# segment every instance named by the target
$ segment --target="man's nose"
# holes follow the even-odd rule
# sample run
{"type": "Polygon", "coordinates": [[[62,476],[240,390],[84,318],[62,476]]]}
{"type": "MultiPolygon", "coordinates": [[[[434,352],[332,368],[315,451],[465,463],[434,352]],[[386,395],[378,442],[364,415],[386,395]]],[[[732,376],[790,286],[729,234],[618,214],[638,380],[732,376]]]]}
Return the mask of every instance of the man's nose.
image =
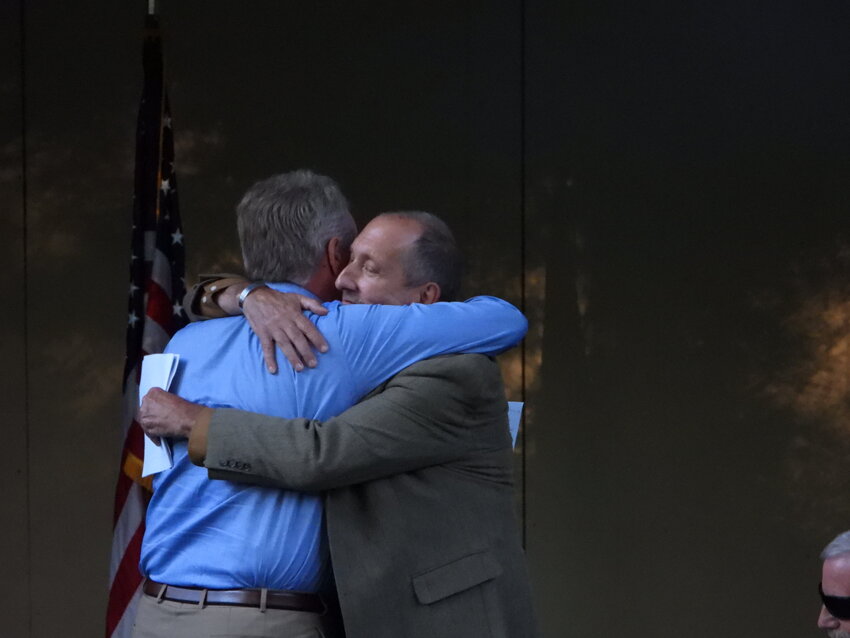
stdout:
{"type": "Polygon", "coordinates": [[[351,275],[351,264],[347,264],[339,274],[335,282],[335,285],[338,290],[354,290],[354,283],[353,278],[351,275]]]}
{"type": "Polygon", "coordinates": [[[817,624],[820,629],[834,629],[840,627],[840,622],[826,610],[825,606],[822,606],[821,609],[817,624]]]}

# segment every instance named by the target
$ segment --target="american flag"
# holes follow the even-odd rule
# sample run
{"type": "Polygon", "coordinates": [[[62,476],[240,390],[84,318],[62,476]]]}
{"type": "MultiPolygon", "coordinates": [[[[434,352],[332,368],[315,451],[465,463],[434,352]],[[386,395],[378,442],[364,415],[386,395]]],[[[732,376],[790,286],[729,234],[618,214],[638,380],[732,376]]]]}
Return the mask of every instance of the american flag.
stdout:
{"type": "Polygon", "coordinates": [[[115,499],[114,525],[106,631],[107,638],[125,638],[131,635],[142,579],[138,566],[144,529],[145,511],[150,492],[150,482],[140,479],[143,456],[143,433],[134,416],[138,403],[139,379],[142,357],[147,354],[161,352],[172,334],[187,322],[180,305],[185,292],[184,271],[184,248],[178,208],[176,179],[173,166],[173,139],[169,106],[163,79],[162,47],[157,15],[148,15],[146,19],[143,57],[144,65],[144,84],[137,124],[135,179],[126,354],[123,384],[124,417],[123,421],[124,443],[115,499]]]}

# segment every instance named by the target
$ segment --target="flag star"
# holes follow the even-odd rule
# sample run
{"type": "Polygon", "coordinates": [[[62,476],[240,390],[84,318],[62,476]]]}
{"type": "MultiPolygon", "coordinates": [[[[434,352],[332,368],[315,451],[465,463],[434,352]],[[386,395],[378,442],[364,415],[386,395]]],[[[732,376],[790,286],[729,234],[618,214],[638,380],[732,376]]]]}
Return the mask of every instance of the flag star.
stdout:
{"type": "Polygon", "coordinates": [[[169,179],[163,179],[161,185],[161,190],[166,196],[172,190],[169,179]]]}
{"type": "Polygon", "coordinates": [[[134,327],[135,325],[139,320],[138,316],[134,312],[129,314],[128,324],[134,327]]]}
{"type": "Polygon", "coordinates": [[[175,316],[179,316],[182,314],[183,310],[182,305],[179,303],[174,303],[173,308],[173,313],[175,316]]]}
{"type": "Polygon", "coordinates": [[[178,229],[173,233],[171,234],[172,238],[172,244],[182,244],[183,236],[179,229],[178,229]]]}
{"type": "Polygon", "coordinates": [[[131,296],[137,291],[140,289],[139,287],[132,283],[131,282],[129,289],[129,295],[131,296]]]}
{"type": "Polygon", "coordinates": [[[165,115],[163,121],[163,126],[166,128],[171,128],[172,124],[171,116],[169,115],[165,115]]]}

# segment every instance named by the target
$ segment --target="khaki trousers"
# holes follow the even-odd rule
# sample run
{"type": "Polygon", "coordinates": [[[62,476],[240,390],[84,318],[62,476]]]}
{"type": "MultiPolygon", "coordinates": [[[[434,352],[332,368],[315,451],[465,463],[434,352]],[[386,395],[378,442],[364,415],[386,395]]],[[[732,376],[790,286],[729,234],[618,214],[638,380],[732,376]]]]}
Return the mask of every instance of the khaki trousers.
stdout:
{"type": "Polygon", "coordinates": [[[319,614],[310,612],[270,609],[262,612],[257,608],[220,605],[201,606],[193,603],[182,603],[164,600],[157,602],[157,598],[143,594],[140,600],[132,638],[344,638],[341,622],[334,612],[319,614]]]}

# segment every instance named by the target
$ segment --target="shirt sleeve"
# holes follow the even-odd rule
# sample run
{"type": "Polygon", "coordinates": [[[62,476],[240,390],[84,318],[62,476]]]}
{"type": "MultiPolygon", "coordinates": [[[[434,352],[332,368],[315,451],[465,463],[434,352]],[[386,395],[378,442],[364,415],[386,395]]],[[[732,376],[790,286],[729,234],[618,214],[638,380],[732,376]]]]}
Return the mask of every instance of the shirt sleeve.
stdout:
{"type": "Polygon", "coordinates": [[[494,297],[478,296],[464,302],[443,302],[432,304],[413,304],[402,306],[352,304],[337,307],[339,336],[356,385],[361,396],[411,364],[423,359],[445,354],[461,353],[498,354],[516,345],[526,335],[528,323],[521,312],[508,302],[494,297]]]}

